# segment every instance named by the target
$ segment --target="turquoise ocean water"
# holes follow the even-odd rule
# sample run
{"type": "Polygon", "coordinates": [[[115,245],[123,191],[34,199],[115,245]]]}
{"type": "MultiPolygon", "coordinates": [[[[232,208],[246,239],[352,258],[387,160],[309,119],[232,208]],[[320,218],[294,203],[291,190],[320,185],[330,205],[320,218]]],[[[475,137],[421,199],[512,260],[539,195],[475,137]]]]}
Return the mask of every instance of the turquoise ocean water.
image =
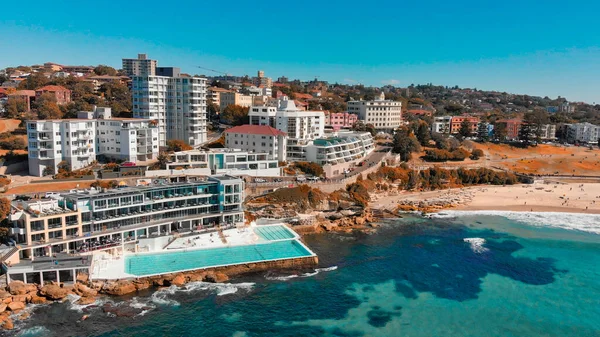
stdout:
{"type": "Polygon", "coordinates": [[[181,289],[172,288],[107,300],[113,305],[138,309],[133,317],[117,317],[102,310],[102,306],[85,308],[66,303],[35,308],[31,319],[19,325],[20,330],[11,334],[24,336],[382,336],[600,336],[600,235],[582,231],[530,225],[498,216],[475,215],[444,219],[407,218],[388,221],[374,235],[325,234],[306,237],[305,242],[319,256],[321,268],[285,274],[280,272],[262,273],[234,280],[229,286],[194,282],[181,289]],[[89,314],[88,320],[78,322],[83,314],[89,314]]]}

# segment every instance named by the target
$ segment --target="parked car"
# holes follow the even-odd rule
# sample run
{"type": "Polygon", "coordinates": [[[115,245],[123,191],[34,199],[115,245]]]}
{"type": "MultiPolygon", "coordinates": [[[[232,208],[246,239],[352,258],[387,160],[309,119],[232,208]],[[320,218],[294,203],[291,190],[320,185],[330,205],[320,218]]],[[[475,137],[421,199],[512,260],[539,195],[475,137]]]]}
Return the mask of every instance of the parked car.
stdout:
{"type": "Polygon", "coordinates": [[[58,199],[60,198],[60,193],[56,192],[46,192],[45,194],[45,198],[58,199]]]}
{"type": "Polygon", "coordinates": [[[319,181],[320,179],[320,178],[315,176],[312,176],[307,178],[309,181],[319,181]]]}
{"type": "Polygon", "coordinates": [[[296,179],[297,182],[304,182],[306,181],[306,177],[302,176],[297,176],[296,179]]]}
{"type": "Polygon", "coordinates": [[[254,181],[256,183],[265,183],[266,181],[265,179],[259,178],[255,178],[254,181]]]}
{"type": "Polygon", "coordinates": [[[123,167],[133,167],[137,166],[135,162],[125,162],[120,165],[123,167]]]}
{"type": "Polygon", "coordinates": [[[281,178],[276,178],[272,180],[275,182],[283,182],[283,179],[281,178]]]}

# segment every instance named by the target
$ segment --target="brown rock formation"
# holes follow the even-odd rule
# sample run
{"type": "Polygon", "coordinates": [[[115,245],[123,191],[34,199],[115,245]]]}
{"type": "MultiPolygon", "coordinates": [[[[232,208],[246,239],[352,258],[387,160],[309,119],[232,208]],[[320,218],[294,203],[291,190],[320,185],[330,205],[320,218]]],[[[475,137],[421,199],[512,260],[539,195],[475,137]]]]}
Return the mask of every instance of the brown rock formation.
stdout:
{"type": "Polygon", "coordinates": [[[44,296],[48,299],[53,300],[60,300],[66,297],[69,293],[67,289],[62,288],[58,285],[52,284],[48,284],[50,285],[46,285],[40,289],[40,295],[44,296]]]}
{"type": "Polygon", "coordinates": [[[80,297],[76,302],[77,304],[82,305],[87,305],[92,304],[96,301],[96,297],[80,297]]]}
{"type": "Polygon", "coordinates": [[[9,318],[7,318],[2,325],[2,329],[3,328],[7,330],[10,330],[14,329],[14,325],[13,321],[9,318]]]}
{"type": "Polygon", "coordinates": [[[118,296],[128,294],[136,291],[135,285],[130,281],[119,281],[115,282],[109,282],[104,285],[101,292],[111,295],[116,295],[118,296]]]}
{"type": "Polygon", "coordinates": [[[25,303],[21,302],[10,302],[12,303],[8,304],[8,309],[13,312],[21,310],[25,308],[25,303]]]}
{"type": "Polygon", "coordinates": [[[26,284],[21,281],[13,281],[8,284],[8,289],[11,295],[23,295],[28,293],[29,292],[33,291],[37,291],[37,286],[34,284],[26,284]]]}
{"type": "Polygon", "coordinates": [[[174,278],[173,279],[170,283],[171,285],[180,286],[184,285],[186,283],[186,279],[181,273],[174,278]]]}
{"type": "Polygon", "coordinates": [[[0,304],[0,313],[2,313],[6,311],[7,307],[7,305],[5,304],[0,304]]]}
{"type": "Polygon", "coordinates": [[[30,303],[35,304],[43,304],[47,303],[47,299],[44,297],[39,296],[35,295],[34,294],[31,298],[31,299],[30,303]]]}

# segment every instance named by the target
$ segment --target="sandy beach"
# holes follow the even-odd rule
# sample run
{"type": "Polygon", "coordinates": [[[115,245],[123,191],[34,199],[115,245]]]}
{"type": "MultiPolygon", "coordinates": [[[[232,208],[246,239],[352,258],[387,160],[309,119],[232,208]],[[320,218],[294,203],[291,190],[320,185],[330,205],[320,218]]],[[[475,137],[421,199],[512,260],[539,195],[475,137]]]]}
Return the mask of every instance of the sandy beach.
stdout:
{"type": "Polygon", "coordinates": [[[371,204],[373,208],[383,208],[392,210],[402,202],[412,202],[417,203],[422,202],[438,204],[454,205],[451,209],[471,211],[488,210],[492,211],[549,212],[559,212],[600,214],[600,183],[561,183],[545,181],[539,181],[533,184],[504,186],[478,186],[426,192],[402,192],[395,194],[373,196],[371,204]]]}

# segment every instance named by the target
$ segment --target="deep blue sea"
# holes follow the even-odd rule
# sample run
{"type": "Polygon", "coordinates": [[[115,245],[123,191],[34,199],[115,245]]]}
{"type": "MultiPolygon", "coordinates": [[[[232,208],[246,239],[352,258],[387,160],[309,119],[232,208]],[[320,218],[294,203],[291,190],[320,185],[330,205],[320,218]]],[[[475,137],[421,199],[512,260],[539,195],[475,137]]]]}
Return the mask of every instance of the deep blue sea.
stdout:
{"type": "Polygon", "coordinates": [[[445,219],[404,218],[385,222],[376,234],[328,234],[307,236],[304,242],[320,256],[320,268],[287,274],[279,272],[262,273],[233,280],[231,285],[195,283],[180,289],[174,287],[131,297],[110,299],[115,305],[133,307],[144,311],[132,317],[115,317],[99,308],[85,308],[66,303],[36,307],[29,320],[19,324],[19,331],[13,333],[22,336],[208,336],[448,336],[600,336],[600,235],[581,231],[530,225],[498,216],[479,215],[445,219]],[[79,321],[84,314],[90,315],[86,321],[79,321]]]}

